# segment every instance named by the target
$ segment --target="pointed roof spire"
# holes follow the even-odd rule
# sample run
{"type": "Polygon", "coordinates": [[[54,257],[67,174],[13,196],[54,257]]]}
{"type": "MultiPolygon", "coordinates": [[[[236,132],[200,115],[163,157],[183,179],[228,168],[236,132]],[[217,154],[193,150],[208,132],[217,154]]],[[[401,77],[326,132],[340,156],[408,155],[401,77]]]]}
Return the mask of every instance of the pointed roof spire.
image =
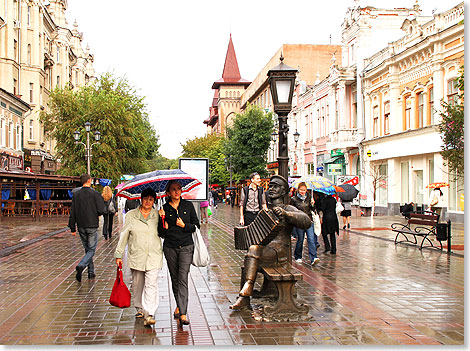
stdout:
{"type": "Polygon", "coordinates": [[[224,67],[222,75],[222,78],[213,83],[212,89],[218,89],[222,83],[236,85],[243,85],[247,86],[251,83],[246,80],[241,78],[237,60],[233,43],[231,34],[230,32],[230,37],[227,51],[225,61],[224,67]]]}

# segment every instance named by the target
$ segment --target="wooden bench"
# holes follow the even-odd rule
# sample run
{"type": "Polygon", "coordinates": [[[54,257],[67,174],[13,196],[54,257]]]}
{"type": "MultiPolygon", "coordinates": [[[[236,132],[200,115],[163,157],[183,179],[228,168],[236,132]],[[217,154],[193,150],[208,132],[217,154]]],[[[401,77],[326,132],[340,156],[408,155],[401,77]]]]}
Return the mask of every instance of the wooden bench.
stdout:
{"type": "Polygon", "coordinates": [[[294,297],[294,287],[296,282],[303,279],[303,274],[291,266],[286,267],[260,267],[260,271],[264,276],[264,280],[263,287],[268,285],[265,282],[270,281],[274,283],[277,289],[277,299],[275,307],[265,306],[265,311],[268,313],[308,313],[309,307],[305,305],[300,305],[295,302],[294,297]]]}
{"type": "Polygon", "coordinates": [[[439,240],[440,248],[435,246],[429,236],[433,236],[436,237],[437,227],[439,219],[439,215],[433,212],[427,211],[419,213],[411,212],[408,220],[406,224],[400,223],[393,223],[391,226],[392,231],[397,233],[394,241],[395,244],[405,242],[418,245],[417,237],[423,237],[419,247],[420,251],[423,247],[431,247],[442,250],[443,249],[442,242],[439,240]],[[404,240],[398,241],[399,236],[404,236],[404,240]],[[414,242],[409,239],[409,236],[413,236],[414,242]],[[424,246],[425,241],[431,244],[424,246]]]}

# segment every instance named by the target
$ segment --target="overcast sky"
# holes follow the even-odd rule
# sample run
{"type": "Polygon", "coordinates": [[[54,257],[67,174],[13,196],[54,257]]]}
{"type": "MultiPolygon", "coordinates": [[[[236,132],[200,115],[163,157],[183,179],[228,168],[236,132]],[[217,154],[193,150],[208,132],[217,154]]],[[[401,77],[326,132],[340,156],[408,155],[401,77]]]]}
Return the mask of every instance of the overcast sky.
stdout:
{"type": "MultiPolygon", "coordinates": [[[[78,30],[84,34],[83,39],[84,46],[88,45],[95,58],[94,65],[97,75],[110,71],[119,76],[125,76],[141,95],[146,97],[150,119],[160,137],[162,155],[169,158],[177,158],[181,153],[181,144],[187,140],[205,135],[205,126],[202,122],[208,117],[210,104],[213,96],[212,83],[221,78],[230,32],[233,41],[242,78],[252,81],[282,44],[329,44],[331,34],[332,44],[341,44],[341,27],[347,8],[355,6],[356,2],[352,0],[315,1],[311,0],[248,0],[229,1],[213,0],[196,1],[192,0],[166,1],[144,0],[68,0],[67,16],[69,29],[77,19],[78,30]]],[[[442,12],[459,3],[459,1],[419,0],[424,15],[430,15],[433,9],[442,12]]],[[[360,6],[389,7],[412,7],[416,0],[360,0],[360,6]]]]}

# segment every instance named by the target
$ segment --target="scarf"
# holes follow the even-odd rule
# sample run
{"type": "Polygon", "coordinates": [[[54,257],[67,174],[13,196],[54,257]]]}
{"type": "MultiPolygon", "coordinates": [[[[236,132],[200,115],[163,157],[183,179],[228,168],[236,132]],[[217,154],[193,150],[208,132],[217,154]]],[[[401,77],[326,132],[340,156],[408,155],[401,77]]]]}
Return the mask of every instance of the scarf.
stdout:
{"type": "Polygon", "coordinates": [[[299,194],[301,193],[297,193],[297,197],[303,201],[305,201],[305,200],[307,196],[306,194],[304,195],[299,194]]]}

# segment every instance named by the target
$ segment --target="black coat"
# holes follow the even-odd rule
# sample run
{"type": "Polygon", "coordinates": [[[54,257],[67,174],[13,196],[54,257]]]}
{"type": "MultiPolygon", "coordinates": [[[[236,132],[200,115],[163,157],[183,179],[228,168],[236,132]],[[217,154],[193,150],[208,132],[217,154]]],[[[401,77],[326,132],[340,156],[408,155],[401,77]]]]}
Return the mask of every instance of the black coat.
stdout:
{"type": "Polygon", "coordinates": [[[322,232],[324,234],[330,234],[339,233],[339,224],[337,215],[336,210],[336,205],[337,201],[331,196],[327,196],[321,200],[319,207],[320,211],[322,211],[323,215],[322,232]]]}

